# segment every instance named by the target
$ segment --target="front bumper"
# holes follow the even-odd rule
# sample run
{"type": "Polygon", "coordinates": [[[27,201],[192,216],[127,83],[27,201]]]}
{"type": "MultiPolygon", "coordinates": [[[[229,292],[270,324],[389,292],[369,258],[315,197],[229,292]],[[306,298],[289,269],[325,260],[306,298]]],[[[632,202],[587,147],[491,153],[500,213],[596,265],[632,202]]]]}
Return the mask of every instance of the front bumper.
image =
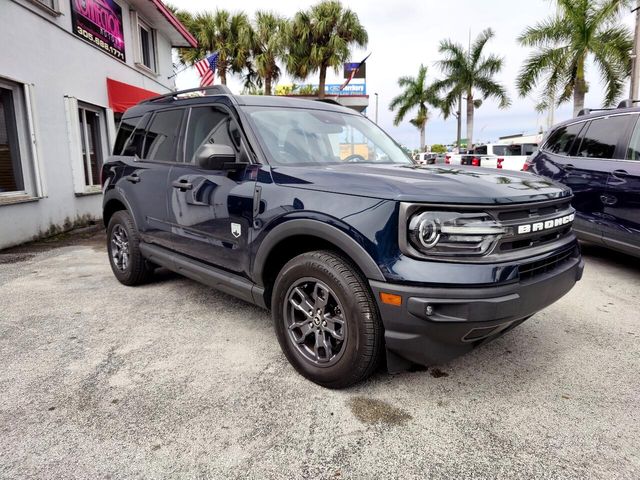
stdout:
{"type": "Polygon", "coordinates": [[[469,351],[475,347],[499,336],[565,295],[582,276],[584,264],[577,247],[575,253],[555,268],[528,279],[504,285],[483,287],[448,288],[407,286],[374,281],[369,281],[378,304],[385,330],[385,338],[389,371],[404,370],[411,363],[426,365],[443,363],[469,351]],[[380,299],[381,291],[402,296],[402,305],[396,306],[383,303],[380,299]]]}

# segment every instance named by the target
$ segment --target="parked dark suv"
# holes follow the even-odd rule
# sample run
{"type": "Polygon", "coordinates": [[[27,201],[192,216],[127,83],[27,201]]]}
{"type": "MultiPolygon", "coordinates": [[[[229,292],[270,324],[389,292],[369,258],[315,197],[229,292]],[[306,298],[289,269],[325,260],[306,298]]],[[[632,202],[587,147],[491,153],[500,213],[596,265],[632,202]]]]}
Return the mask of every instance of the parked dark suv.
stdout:
{"type": "Polygon", "coordinates": [[[103,167],[104,221],[107,226],[109,259],[115,276],[127,286],[144,282],[159,265],[271,310],[277,337],[288,360],[305,377],[330,388],[346,387],[369,376],[385,353],[388,370],[396,372],[413,364],[442,363],[506,332],[568,292],[582,275],[583,263],[571,225],[574,216],[569,189],[528,173],[416,165],[387,134],[362,115],[332,103],[279,97],[231,95],[225,87],[208,88],[209,95],[182,99],[178,93],[145,101],[124,113],[111,159],[103,167]]]}
{"type": "Polygon", "coordinates": [[[526,164],[528,170],[571,187],[574,197],[572,204],[576,210],[576,220],[574,228],[579,238],[604,245],[640,257],[640,108],[632,108],[632,101],[623,101],[617,109],[592,111],[584,109],[577,117],[556,126],[551,130],[541,147],[526,164]]]}

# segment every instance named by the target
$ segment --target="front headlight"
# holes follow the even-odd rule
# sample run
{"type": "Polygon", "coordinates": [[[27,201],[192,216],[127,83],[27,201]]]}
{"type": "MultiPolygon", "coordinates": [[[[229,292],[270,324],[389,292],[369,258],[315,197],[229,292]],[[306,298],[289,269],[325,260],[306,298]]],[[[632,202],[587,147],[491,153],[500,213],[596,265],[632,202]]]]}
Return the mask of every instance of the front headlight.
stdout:
{"type": "Polygon", "coordinates": [[[507,228],[502,226],[486,213],[433,212],[415,213],[410,219],[408,226],[408,238],[411,246],[424,255],[433,256],[479,256],[489,253],[496,242],[501,236],[508,232],[507,228]]]}

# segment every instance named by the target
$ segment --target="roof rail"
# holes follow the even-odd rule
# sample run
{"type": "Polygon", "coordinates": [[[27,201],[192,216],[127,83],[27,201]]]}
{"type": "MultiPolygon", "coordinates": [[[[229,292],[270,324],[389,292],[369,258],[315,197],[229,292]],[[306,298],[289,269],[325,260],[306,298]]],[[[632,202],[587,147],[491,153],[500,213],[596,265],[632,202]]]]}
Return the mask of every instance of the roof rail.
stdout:
{"type": "Polygon", "coordinates": [[[339,102],[334,99],[328,98],[318,98],[313,100],[315,100],[316,101],[331,104],[342,106],[339,102]]]}
{"type": "Polygon", "coordinates": [[[622,108],[632,108],[634,103],[640,103],[640,100],[625,99],[620,102],[617,108],[621,109],[622,108]]]}
{"type": "Polygon", "coordinates": [[[614,109],[616,108],[602,108],[596,109],[584,108],[578,112],[577,117],[587,115],[593,112],[606,111],[616,110],[614,109]]]}
{"type": "Polygon", "coordinates": [[[201,91],[206,93],[211,92],[210,95],[233,95],[229,88],[225,85],[209,85],[211,86],[206,86],[171,92],[166,94],[154,97],[141,101],[140,104],[144,104],[166,100],[166,101],[175,99],[177,96],[193,92],[197,92],[201,91]]]}

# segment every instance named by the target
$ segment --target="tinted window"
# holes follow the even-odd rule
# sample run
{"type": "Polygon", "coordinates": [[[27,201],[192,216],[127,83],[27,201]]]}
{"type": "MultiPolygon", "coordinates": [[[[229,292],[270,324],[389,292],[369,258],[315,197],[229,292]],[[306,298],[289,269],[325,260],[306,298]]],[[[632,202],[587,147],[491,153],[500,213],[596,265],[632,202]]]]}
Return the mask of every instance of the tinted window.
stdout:
{"type": "Polygon", "coordinates": [[[631,138],[630,143],[627,149],[626,158],[628,160],[640,160],[640,122],[636,122],[634,130],[631,138]]]}
{"type": "Polygon", "coordinates": [[[190,114],[186,140],[185,153],[185,161],[195,163],[194,157],[200,147],[206,143],[230,145],[237,151],[239,151],[241,139],[240,133],[230,116],[226,111],[220,108],[211,106],[205,107],[197,107],[192,109],[190,114]]]}
{"type": "Polygon", "coordinates": [[[579,123],[559,128],[551,134],[545,146],[545,149],[550,152],[560,155],[568,155],[572,154],[571,149],[577,136],[578,136],[584,125],[584,123],[579,123]]]}
{"type": "Polygon", "coordinates": [[[576,156],[582,157],[599,158],[614,158],[616,147],[620,136],[625,134],[629,118],[626,115],[594,120],[590,123],[584,135],[576,156]]]}
{"type": "Polygon", "coordinates": [[[173,162],[177,161],[176,155],[178,139],[183,111],[184,110],[169,110],[159,112],[155,114],[146,132],[144,145],[143,158],[149,160],[168,162],[173,162]]]}
{"type": "Polygon", "coordinates": [[[122,118],[118,131],[113,151],[114,155],[121,155],[125,145],[128,139],[129,139],[140,119],[140,117],[122,118]]]}
{"type": "Polygon", "coordinates": [[[534,153],[538,147],[538,145],[536,144],[523,144],[522,147],[522,154],[528,156],[534,153]]]}
{"type": "Polygon", "coordinates": [[[481,146],[477,147],[474,149],[474,153],[480,155],[486,155],[487,153],[487,146],[485,145],[486,146],[481,146]]]}

